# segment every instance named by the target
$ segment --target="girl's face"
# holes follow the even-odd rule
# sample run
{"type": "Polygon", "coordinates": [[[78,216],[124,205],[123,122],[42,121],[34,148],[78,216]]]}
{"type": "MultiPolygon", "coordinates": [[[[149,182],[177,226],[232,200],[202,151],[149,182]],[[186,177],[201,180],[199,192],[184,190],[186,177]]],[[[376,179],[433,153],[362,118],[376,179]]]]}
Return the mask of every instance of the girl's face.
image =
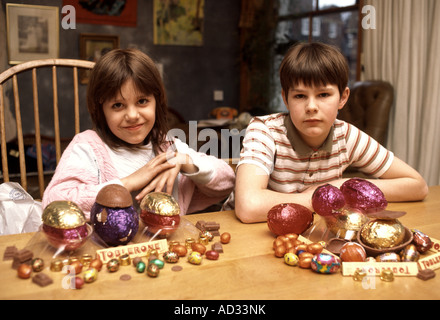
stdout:
{"type": "Polygon", "coordinates": [[[290,89],[287,96],[282,92],[284,101],[288,110],[289,110],[291,119],[304,141],[312,148],[319,148],[327,137],[331,128],[338,114],[338,110],[343,108],[349,96],[349,89],[346,88],[341,97],[337,85],[330,85],[319,87],[310,87],[300,84],[294,88],[290,89]]]}
{"type": "Polygon", "coordinates": [[[142,144],[152,129],[155,123],[156,101],[154,95],[150,94],[145,94],[138,91],[134,85],[133,81],[129,78],[122,86],[120,90],[115,97],[104,102],[103,107],[103,111],[109,128],[114,135],[128,144],[137,145],[142,144]]]}

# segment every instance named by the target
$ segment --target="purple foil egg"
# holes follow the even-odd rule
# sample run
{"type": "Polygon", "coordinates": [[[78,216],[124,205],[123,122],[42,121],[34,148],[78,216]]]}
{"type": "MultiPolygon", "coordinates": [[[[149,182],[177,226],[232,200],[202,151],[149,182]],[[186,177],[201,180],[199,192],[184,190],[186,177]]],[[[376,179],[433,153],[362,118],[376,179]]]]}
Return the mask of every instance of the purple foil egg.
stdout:
{"type": "Polygon", "coordinates": [[[91,213],[91,222],[97,235],[108,245],[113,246],[124,245],[131,241],[138,231],[139,225],[139,217],[133,206],[122,208],[111,208],[103,206],[97,203],[95,203],[92,208],[91,213]]]}
{"type": "Polygon", "coordinates": [[[354,178],[344,182],[340,188],[345,198],[346,204],[350,207],[362,210],[365,214],[374,213],[385,210],[388,204],[383,193],[377,186],[370,182],[366,180],[359,178],[354,178]]]}
{"type": "Polygon", "coordinates": [[[345,205],[345,199],[343,194],[341,190],[336,187],[329,184],[326,184],[316,189],[312,196],[312,204],[314,211],[318,214],[322,216],[329,216],[333,215],[338,214],[345,205]]]}

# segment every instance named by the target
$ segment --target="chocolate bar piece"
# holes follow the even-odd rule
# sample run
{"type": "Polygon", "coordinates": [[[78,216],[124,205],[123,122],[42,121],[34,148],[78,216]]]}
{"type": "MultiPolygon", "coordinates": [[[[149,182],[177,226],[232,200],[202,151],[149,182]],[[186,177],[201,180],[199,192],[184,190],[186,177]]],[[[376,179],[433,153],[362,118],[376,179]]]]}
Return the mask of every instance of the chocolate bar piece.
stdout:
{"type": "Polygon", "coordinates": [[[435,272],[433,270],[429,269],[424,269],[426,270],[419,270],[418,275],[417,273],[417,278],[421,279],[426,281],[427,280],[431,279],[435,277],[435,272]]]}
{"type": "Polygon", "coordinates": [[[33,282],[42,287],[44,287],[53,283],[53,281],[47,274],[43,273],[38,273],[32,278],[32,282],[33,282]]]}
{"type": "Polygon", "coordinates": [[[33,252],[27,249],[23,249],[18,251],[17,251],[13,258],[12,268],[15,269],[17,269],[19,265],[24,263],[29,264],[30,264],[33,257],[33,252]]]}
{"type": "Polygon", "coordinates": [[[18,251],[17,247],[15,246],[9,246],[5,249],[3,257],[3,261],[10,260],[12,260],[14,256],[18,251]]]}
{"type": "Polygon", "coordinates": [[[213,250],[219,253],[223,253],[224,251],[223,252],[223,247],[221,243],[220,242],[216,242],[211,246],[212,250],[213,250]]]}

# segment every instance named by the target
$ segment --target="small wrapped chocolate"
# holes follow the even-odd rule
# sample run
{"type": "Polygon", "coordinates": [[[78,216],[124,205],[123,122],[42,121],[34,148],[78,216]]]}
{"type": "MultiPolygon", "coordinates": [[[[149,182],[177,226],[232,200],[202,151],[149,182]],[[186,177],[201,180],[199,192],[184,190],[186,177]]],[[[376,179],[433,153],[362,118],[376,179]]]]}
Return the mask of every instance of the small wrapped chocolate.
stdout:
{"type": "Polygon", "coordinates": [[[74,202],[68,201],[54,201],[45,207],[43,211],[42,218],[43,223],[42,228],[43,232],[51,245],[57,248],[63,247],[67,251],[72,251],[81,247],[85,242],[92,232],[92,228],[86,224],[86,219],[84,214],[80,208],[74,202]]]}
{"type": "Polygon", "coordinates": [[[112,184],[106,186],[101,189],[97,196],[94,204],[91,210],[91,222],[96,233],[106,244],[113,246],[124,245],[131,241],[138,231],[139,225],[139,217],[133,206],[132,198],[128,190],[123,186],[116,184],[112,184]]]}
{"type": "Polygon", "coordinates": [[[401,260],[403,262],[417,262],[420,256],[420,254],[417,250],[416,246],[413,244],[409,244],[402,250],[400,254],[401,260]]]}
{"type": "Polygon", "coordinates": [[[173,196],[163,192],[153,192],[146,195],[141,202],[140,206],[141,210],[140,217],[148,228],[148,231],[154,234],[158,233],[159,237],[167,237],[176,231],[180,223],[180,208],[178,203],[173,196]]]}
{"type": "Polygon", "coordinates": [[[412,229],[413,235],[413,242],[416,247],[418,252],[423,253],[427,252],[428,250],[432,248],[433,244],[432,240],[425,234],[422,232],[416,229],[412,229]]]}

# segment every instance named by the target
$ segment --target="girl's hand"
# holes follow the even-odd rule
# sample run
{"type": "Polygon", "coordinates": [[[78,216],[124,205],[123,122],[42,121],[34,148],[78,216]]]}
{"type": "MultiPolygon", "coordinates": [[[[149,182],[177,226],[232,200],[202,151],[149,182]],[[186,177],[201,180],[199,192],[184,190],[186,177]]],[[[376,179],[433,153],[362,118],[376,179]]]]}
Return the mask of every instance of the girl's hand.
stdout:
{"type": "Polygon", "coordinates": [[[172,194],[174,183],[180,171],[188,173],[192,173],[197,172],[198,168],[194,166],[191,159],[188,155],[176,152],[171,157],[168,153],[168,162],[174,166],[158,173],[154,179],[146,185],[144,189],[137,195],[135,199],[139,201],[147,194],[152,191],[159,192],[165,192],[169,194],[172,194]]]}
{"type": "Polygon", "coordinates": [[[121,179],[121,181],[128,190],[130,192],[138,190],[147,185],[161,173],[165,171],[175,167],[176,165],[168,160],[169,157],[173,157],[175,156],[174,152],[173,154],[162,153],[151,160],[147,164],[130,175],[126,177],[121,179]]]}

